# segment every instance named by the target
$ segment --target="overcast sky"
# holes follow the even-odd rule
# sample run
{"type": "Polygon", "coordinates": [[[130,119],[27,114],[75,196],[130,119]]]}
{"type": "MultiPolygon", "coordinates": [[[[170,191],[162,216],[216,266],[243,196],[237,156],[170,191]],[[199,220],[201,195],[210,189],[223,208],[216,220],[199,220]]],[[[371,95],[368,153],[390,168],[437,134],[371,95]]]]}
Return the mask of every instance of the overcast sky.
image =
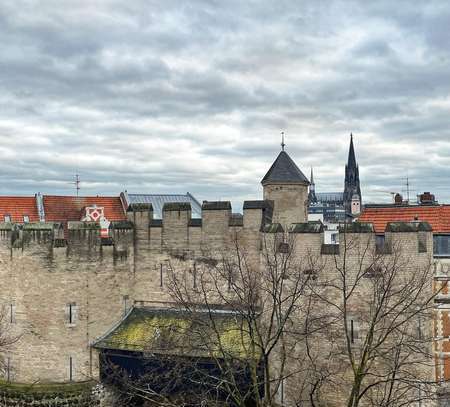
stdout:
{"type": "Polygon", "coordinates": [[[412,194],[425,190],[435,192],[440,201],[450,201],[450,4],[446,1],[343,1],[299,0],[136,1],[0,1],[0,194],[73,193],[75,188],[69,184],[75,173],[80,173],[83,194],[115,194],[123,190],[153,193],[190,191],[199,199],[229,199],[235,202],[261,196],[260,181],[280,150],[280,131],[286,132],[287,151],[307,176],[313,165],[317,192],[342,191],[350,132],[354,133],[364,201],[390,200],[389,191],[403,191],[406,175],[410,175],[412,194]]]}

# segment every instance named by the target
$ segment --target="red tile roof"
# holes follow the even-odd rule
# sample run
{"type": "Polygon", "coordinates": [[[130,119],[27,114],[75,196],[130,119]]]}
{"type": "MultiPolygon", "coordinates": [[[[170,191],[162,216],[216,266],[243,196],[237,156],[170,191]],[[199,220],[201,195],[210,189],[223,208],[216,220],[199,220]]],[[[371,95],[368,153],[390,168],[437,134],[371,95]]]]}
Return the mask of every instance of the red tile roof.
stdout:
{"type": "Polygon", "coordinates": [[[387,207],[366,207],[358,220],[362,222],[368,222],[373,223],[376,233],[384,233],[386,226],[388,222],[403,221],[411,222],[416,218],[421,221],[427,221],[431,226],[434,233],[450,233],[450,205],[437,205],[435,206],[401,206],[397,207],[393,206],[387,207]]]}
{"type": "Polygon", "coordinates": [[[106,219],[110,221],[115,221],[126,220],[126,216],[121,202],[120,197],[99,197],[95,196],[89,197],[61,196],[45,195],[43,197],[43,202],[45,214],[45,220],[48,222],[56,222],[79,221],[84,214],[83,209],[87,206],[98,205],[96,206],[104,207],[104,214],[106,219]]]}
{"type": "Polygon", "coordinates": [[[29,222],[39,222],[39,215],[37,210],[36,201],[36,197],[10,196],[0,196],[0,222],[4,222],[4,217],[7,215],[11,216],[11,222],[20,223],[24,223],[24,215],[29,216],[29,222]]]}

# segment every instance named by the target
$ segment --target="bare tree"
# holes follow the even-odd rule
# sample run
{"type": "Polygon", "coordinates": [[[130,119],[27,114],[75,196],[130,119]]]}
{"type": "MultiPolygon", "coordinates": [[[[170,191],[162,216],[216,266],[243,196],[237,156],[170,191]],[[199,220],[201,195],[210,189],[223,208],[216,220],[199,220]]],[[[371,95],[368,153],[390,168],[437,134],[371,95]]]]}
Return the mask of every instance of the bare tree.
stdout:
{"type": "Polygon", "coordinates": [[[145,400],[159,406],[224,405],[267,407],[285,405],[306,406],[366,406],[398,407],[410,405],[424,406],[435,397],[435,384],[432,379],[433,371],[431,317],[433,305],[431,253],[411,253],[418,248],[410,241],[393,243],[381,250],[377,249],[374,235],[370,233],[352,234],[343,230],[340,237],[339,254],[322,256],[316,245],[309,249],[291,233],[266,233],[259,248],[250,251],[237,237],[227,250],[220,253],[208,251],[194,259],[168,262],[169,282],[168,287],[174,301],[173,305],[189,323],[179,326],[165,339],[164,346],[173,350],[168,354],[154,344],[147,350],[151,355],[146,372],[136,380],[123,380],[124,394],[145,400]]]}
{"type": "Polygon", "coordinates": [[[148,349],[153,354],[159,355],[146,366],[146,373],[137,380],[122,380],[123,392],[134,397],[138,396],[156,405],[199,405],[203,402],[207,405],[272,406],[285,404],[286,382],[294,377],[308,400],[318,391],[324,378],[324,371],[315,370],[317,354],[313,350],[314,346],[304,348],[307,338],[320,337],[320,331],[327,328],[317,303],[319,289],[312,290],[310,285],[315,283],[323,268],[319,256],[309,252],[300,259],[292,255],[296,237],[292,234],[274,233],[262,239],[262,247],[255,252],[245,250],[237,237],[225,252],[215,253],[205,250],[203,255],[189,261],[171,261],[169,267],[169,289],[175,306],[189,323],[165,341],[165,345],[176,351],[169,356],[163,354],[162,350],[148,349]],[[151,365],[156,359],[163,360],[162,365],[166,368],[162,387],[160,363],[151,365]],[[186,391],[179,381],[189,382],[188,388],[195,388],[194,392],[186,391]]]}
{"type": "Polygon", "coordinates": [[[8,381],[12,380],[13,373],[11,367],[9,354],[13,350],[13,346],[21,337],[15,326],[15,320],[14,309],[12,305],[6,305],[4,304],[0,306],[0,374],[4,380],[8,381]]]}
{"type": "Polygon", "coordinates": [[[436,390],[433,378],[434,361],[432,355],[432,316],[433,300],[436,294],[432,292],[433,271],[430,251],[417,256],[417,242],[397,240],[377,249],[370,233],[365,240],[360,235],[356,240],[353,234],[342,233],[340,241],[340,255],[334,258],[334,278],[327,282],[327,296],[321,296],[321,300],[328,305],[335,323],[328,338],[328,345],[336,348],[336,363],[341,365],[341,374],[334,377],[328,385],[334,385],[335,393],[349,407],[356,407],[360,405],[395,407],[414,405],[421,406],[435,398],[436,390]]]}

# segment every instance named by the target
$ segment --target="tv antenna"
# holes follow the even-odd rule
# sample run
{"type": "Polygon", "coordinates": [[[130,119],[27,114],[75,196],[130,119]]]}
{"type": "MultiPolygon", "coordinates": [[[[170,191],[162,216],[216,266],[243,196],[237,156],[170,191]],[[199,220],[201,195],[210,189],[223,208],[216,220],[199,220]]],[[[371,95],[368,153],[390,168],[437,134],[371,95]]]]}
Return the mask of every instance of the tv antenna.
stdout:
{"type": "Polygon", "coordinates": [[[79,194],[81,181],[79,175],[80,174],[75,174],[75,180],[74,182],[70,182],[70,184],[75,185],[76,191],[76,195],[78,198],[79,194]]]}

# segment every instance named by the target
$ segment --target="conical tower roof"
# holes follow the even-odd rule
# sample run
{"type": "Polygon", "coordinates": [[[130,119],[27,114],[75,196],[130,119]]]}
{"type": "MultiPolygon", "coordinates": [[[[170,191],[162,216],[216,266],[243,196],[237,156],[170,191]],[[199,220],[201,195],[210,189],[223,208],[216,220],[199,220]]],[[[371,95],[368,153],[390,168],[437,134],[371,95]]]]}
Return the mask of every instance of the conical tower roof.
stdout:
{"type": "Polygon", "coordinates": [[[270,183],[300,183],[308,185],[310,183],[306,177],[287,153],[283,149],[279,154],[267,173],[264,177],[261,182],[264,185],[270,183]]]}
{"type": "Polygon", "coordinates": [[[349,168],[356,168],[357,165],[355,155],[353,140],[353,135],[351,134],[350,146],[349,150],[347,166],[349,168]]]}

